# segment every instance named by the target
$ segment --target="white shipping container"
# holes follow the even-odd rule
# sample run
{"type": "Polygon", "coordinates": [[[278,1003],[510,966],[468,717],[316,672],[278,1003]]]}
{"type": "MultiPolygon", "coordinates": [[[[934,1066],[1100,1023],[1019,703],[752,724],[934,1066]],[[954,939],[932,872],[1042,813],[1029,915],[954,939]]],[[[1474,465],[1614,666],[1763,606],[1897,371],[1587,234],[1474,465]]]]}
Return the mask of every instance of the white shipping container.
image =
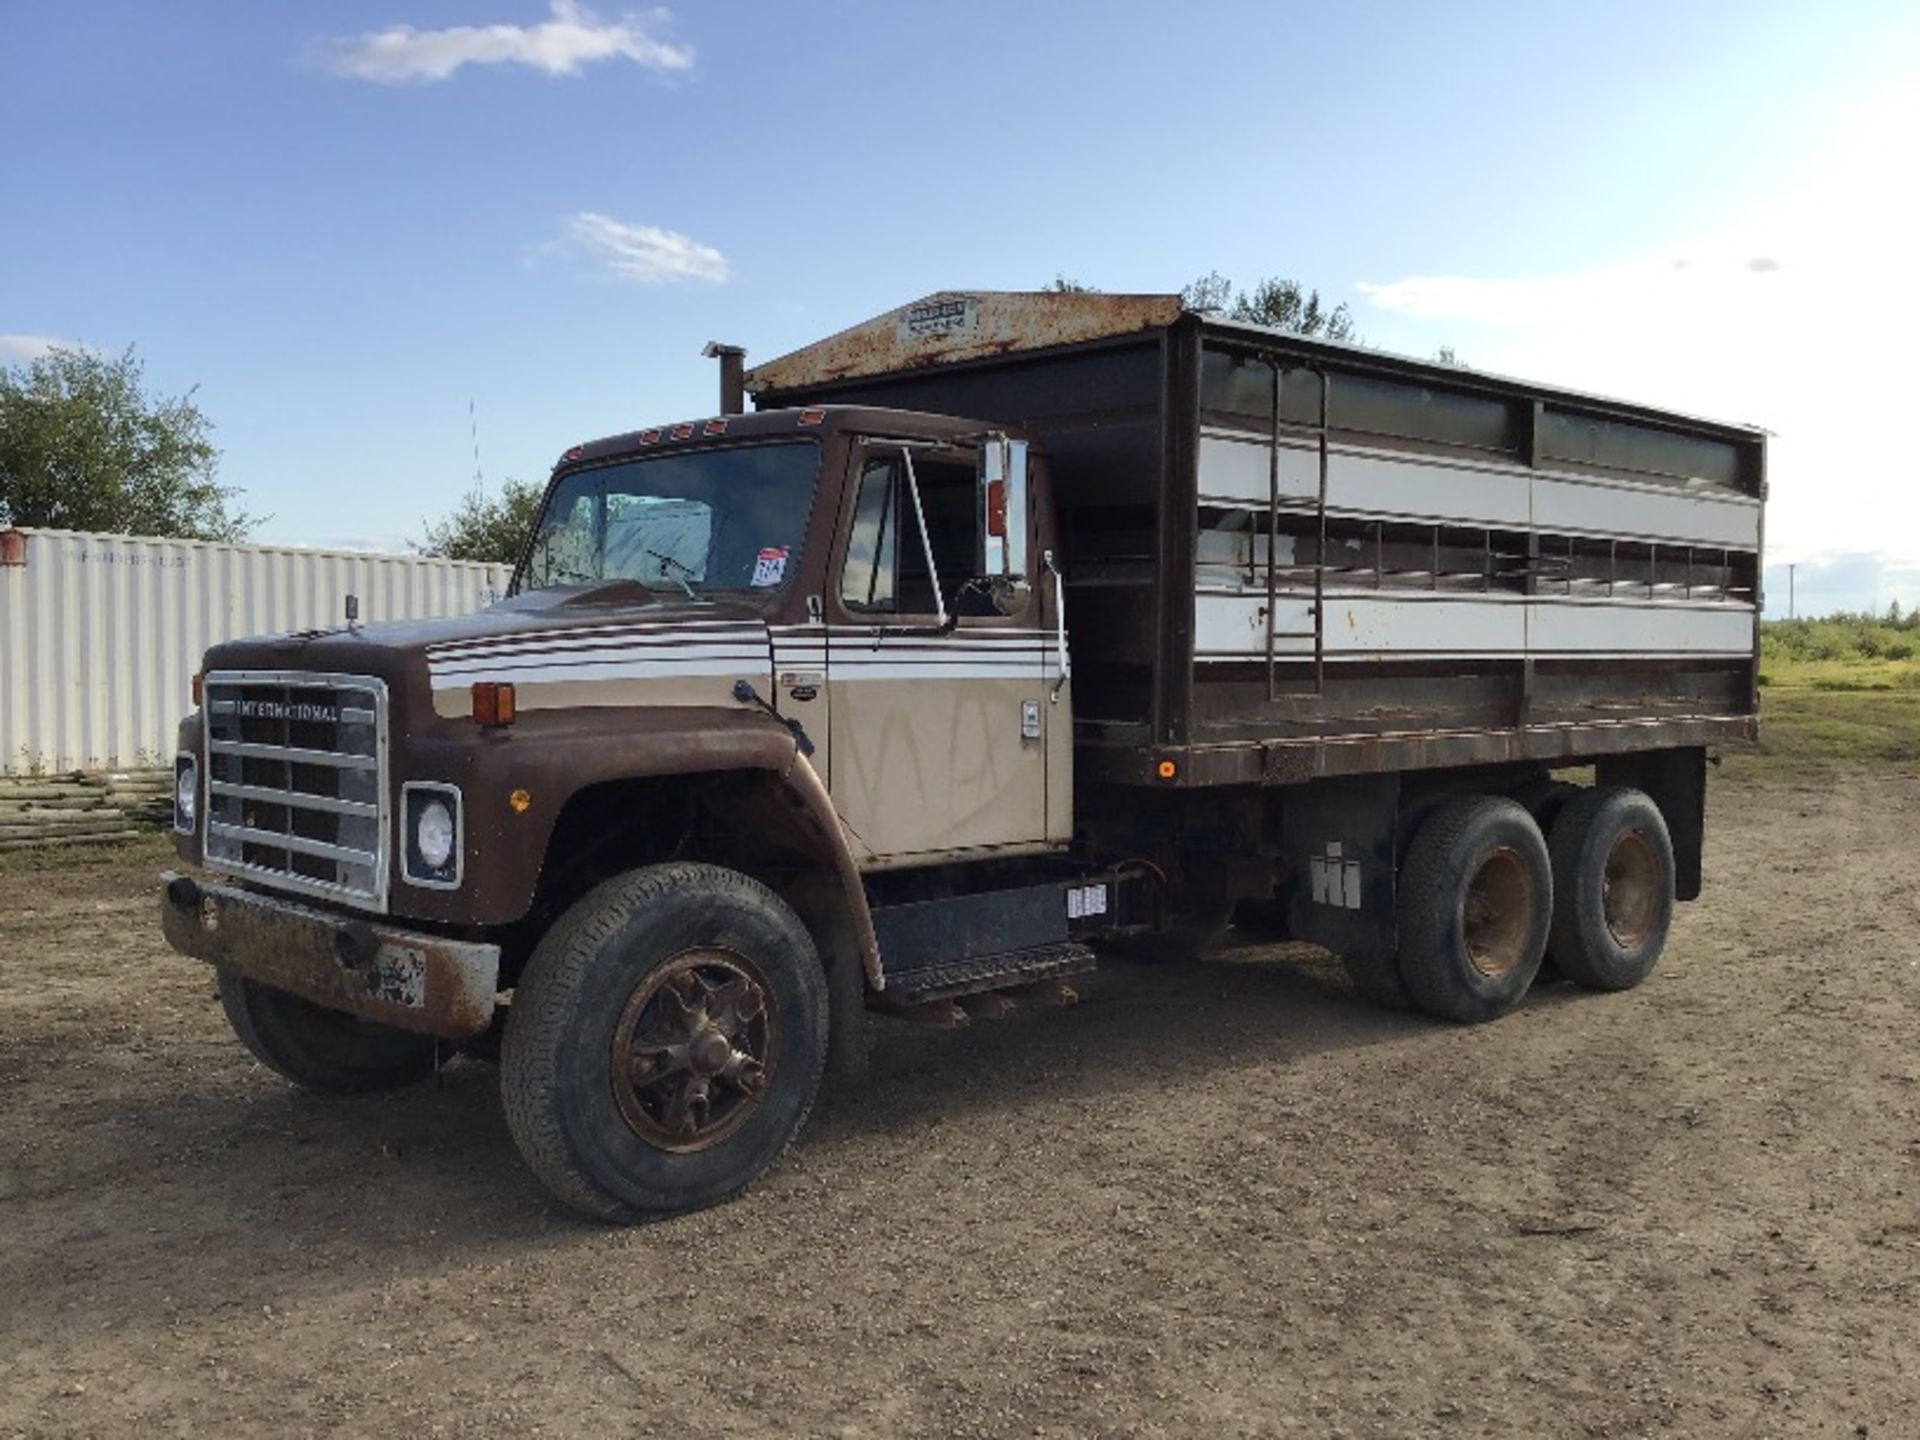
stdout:
{"type": "Polygon", "coordinates": [[[171,764],[177,720],[191,707],[190,680],[207,648],[230,639],[340,625],[347,595],[357,596],[362,623],[468,614],[504,595],[511,567],[413,556],[175,540],[49,530],[25,530],[24,564],[0,563],[0,774],[171,764]]]}

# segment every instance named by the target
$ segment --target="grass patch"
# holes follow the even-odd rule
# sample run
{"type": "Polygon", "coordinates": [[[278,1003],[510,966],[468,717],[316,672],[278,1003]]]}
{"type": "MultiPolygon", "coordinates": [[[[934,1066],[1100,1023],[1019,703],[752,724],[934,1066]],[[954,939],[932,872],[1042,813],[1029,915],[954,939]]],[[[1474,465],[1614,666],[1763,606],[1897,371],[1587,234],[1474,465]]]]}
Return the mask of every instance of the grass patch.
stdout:
{"type": "Polygon", "coordinates": [[[1761,740],[1758,746],[1728,752],[1728,763],[1736,772],[1749,766],[1772,770],[1811,769],[1836,764],[1920,766],[1920,617],[1891,612],[1887,617],[1844,615],[1825,619],[1765,622],[1761,642],[1761,740]]]}
{"type": "Polygon", "coordinates": [[[1920,617],[1899,615],[1897,608],[1885,618],[1857,615],[1842,615],[1816,620],[1769,621],[1762,624],[1762,668],[1770,670],[1783,663],[1886,661],[1901,662],[1920,659],[1920,617]]]}
{"type": "Polygon", "coordinates": [[[1859,657],[1835,660],[1800,660],[1777,658],[1763,659],[1761,671],[1763,689],[1812,689],[1830,692],[1920,692],[1920,660],[1859,657]]]}
{"type": "Polygon", "coordinates": [[[171,832],[157,830],[124,840],[105,843],[79,844],[51,842],[45,845],[0,851],[0,874],[72,869],[151,861],[156,871],[178,863],[171,832]]]}
{"type": "Polygon", "coordinates": [[[1836,765],[1877,765],[1920,768],[1920,684],[1878,689],[1837,689],[1812,684],[1790,687],[1771,685],[1762,690],[1760,740],[1756,746],[1731,748],[1726,752],[1727,767],[1736,774],[1750,769],[1775,773],[1787,770],[1815,771],[1836,765]]]}

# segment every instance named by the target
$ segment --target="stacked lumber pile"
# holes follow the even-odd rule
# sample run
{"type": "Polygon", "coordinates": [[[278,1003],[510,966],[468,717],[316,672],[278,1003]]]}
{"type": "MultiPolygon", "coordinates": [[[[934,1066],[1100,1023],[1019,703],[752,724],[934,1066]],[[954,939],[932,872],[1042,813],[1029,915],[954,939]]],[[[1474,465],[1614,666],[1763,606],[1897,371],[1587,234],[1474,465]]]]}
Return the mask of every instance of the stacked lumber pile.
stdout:
{"type": "Polygon", "coordinates": [[[128,839],[171,822],[171,772],[164,770],[137,770],[87,774],[0,777],[0,851],[39,845],[105,843],[128,839]]]}

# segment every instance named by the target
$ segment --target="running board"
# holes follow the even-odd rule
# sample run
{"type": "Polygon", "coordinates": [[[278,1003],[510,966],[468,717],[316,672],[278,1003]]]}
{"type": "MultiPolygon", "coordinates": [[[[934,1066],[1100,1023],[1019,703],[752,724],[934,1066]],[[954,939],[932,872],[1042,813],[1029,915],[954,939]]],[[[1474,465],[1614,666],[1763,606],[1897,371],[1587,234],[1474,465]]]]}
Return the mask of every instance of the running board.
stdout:
{"type": "Polygon", "coordinates": [[[1085,945],[1069,942],[956,960],[888,973],[883,999],[890,1008],[900,1008],[1055,980],[1094,969],[1095,953],[1085,945]]]}

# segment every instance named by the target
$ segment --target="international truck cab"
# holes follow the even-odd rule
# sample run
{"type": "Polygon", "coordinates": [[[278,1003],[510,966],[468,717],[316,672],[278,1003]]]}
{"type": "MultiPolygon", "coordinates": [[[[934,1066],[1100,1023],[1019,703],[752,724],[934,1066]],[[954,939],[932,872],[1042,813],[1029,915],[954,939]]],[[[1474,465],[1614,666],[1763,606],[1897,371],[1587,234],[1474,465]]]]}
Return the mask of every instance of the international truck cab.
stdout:
{"type": "Polygon", "coordinates": [[[167,876],[161,920],[173,948],[215,965],[225,1014],[252,1054],[299,1086],[326,1092],[387,1089],[424,1077],[458,1049],[498,1053],[508,1123],[534,1172],[572,1209],[616,1221],[714,1203],[752,1182],[797,1134],[828,1069],[858,1080],[868,1011],[951,1025],[1074,996],[1071,983],[1113,945],[1177,961],[1203,951],[1230,923],[1336,950],[1363,996],[1461,1023],[1493,1019],[1521,1002],[1545,958],[1591,989],[1630,989],[1658,960],[1675,902],[1698,894],[1706,745],[1752,735],[1764,442],[1760,433],[1186,314],[1175,297],[939,294],[746,373],[758,406],[574,446],[561,457],[507,599],[472,618],[260,637],[209,651],[175,760],[181,873],[167,876]],[[1555,769],[1594,765],[1597,785],[1560,784],[1555,769]]]}

